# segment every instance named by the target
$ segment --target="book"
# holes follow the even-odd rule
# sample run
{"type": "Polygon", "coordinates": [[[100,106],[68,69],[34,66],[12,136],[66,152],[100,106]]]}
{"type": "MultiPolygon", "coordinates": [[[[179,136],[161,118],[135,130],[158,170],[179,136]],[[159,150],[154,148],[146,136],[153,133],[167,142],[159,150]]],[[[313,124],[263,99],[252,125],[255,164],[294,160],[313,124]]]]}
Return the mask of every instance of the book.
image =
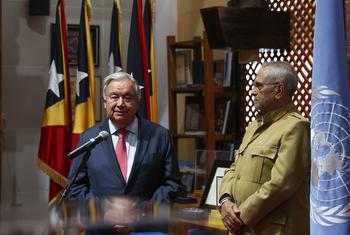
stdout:
{"type": "Polygon", "coordinates": [[[186,96],[185,101],[185,134],[194,135],[204,135],[206,132],[205,108],[204,105],[204,97],[202,96],[186,96]]]}
{"type": "Polygon", "coordinates": [[[233,54],[232,49],[228,49],[225,53],[224,68],[224,72],[223,83],[223,87],[229,87],[231,86],[231,82],[232,66],[232,62],[233,54]]]}
{"type": "Polygon", "coordinates": [[[231,118],[231,114],[230,116],[231,110],[231,101],[232,103],[231,99],[226,102],[226,104],[225,113],[223,125],[221,134],[226,134],[229,128],[228,127],[229,125],[227,124],[232,122],[228,119],[231,118]]]}
{"type": "Polygon", "coordinates": [[[216,144],[216,150],[219,151],[223,151],[221,160],[228,160],[232,162],[234,161],[235,151],[237,147],[237,143],[236,143],[232,141],[218,141],[216,144]]]}
{"type": "Polygon", "coordinates": [[[230,122],[229,117],[230,119],[231,105],[231,97],[217,97],[215,100],[215,132],[219,134],[226,134],[228,130],[228,123],[230,122]]]}
{"type": "Polygon", "coordinates": [[[203,84],[204,80],[204,65],[203,61],[195,60],[193,61],[192,62],[192,70],[193,80],[193,84],[203,84]]]}

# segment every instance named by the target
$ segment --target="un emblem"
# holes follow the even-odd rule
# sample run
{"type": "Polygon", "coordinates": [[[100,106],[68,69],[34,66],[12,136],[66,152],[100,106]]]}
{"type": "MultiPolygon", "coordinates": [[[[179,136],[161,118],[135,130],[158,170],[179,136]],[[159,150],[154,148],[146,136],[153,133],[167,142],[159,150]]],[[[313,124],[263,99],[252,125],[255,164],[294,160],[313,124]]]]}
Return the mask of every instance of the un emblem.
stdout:
{"type": "Polygon", "coordinates": [[[348,108],[342,104],[343,102],[339,94],[325,86],[320,86],[314,90],[312,99],[311,120],[311,154],[312,160],[310,193],[311,211],[310,215],[314,223],[324,226],[331,226],[335,224],[346,223],[350,221],[350,143],[349,135],[350,129],[350,113],[348,108]]]}

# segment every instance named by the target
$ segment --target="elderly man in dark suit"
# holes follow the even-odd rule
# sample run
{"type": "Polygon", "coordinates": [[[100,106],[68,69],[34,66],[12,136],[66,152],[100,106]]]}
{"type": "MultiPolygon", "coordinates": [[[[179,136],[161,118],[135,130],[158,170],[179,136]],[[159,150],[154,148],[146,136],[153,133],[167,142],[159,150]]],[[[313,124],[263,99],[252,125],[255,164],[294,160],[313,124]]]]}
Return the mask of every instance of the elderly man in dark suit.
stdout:
{"type": "MultiPolygon", "coordinates": [[[[80,137],[79,145],[83,144],[99,134],[102,131],[106,131],[111,134],[108,139],[95,146],[91,151],[91,155],[86,165],[79,174],[68,196],[71,199],[88,199],[92,197],[99,198],[110,196],[130,196],[138,198],[142,200],[150,200],[154,202],[171,202],[176,196],[182,187],[179,170],[174,148],[170,134],[168,130],[161,126],[150,122],[136,115],[139,105],[141,95],[139,86],[133,77],[127,73],[122,72],[118,72],[105,77],[103,91],[104,105],[108,119],[96,125],[82,133],[80,137]]],[[[73,176],[82,160],[82,156],[78,156],[74,161],[69,176],[69,180],[72,180],[73,176]]]]}

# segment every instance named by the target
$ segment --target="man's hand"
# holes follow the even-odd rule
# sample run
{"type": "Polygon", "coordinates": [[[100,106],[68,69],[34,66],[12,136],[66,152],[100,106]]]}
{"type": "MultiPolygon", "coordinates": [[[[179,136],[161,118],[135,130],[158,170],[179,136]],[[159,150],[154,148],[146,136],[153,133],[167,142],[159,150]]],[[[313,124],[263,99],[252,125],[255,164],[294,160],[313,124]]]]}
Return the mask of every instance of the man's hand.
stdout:
{"type": "Polygon", "coordinates": [[[240,211],[236,204],[231,201],[225,201],[221,206],[221,219],[223,222],[226,228],[232,233],[236,232],[237,231],[244,225],[240,218],[239,219],[240,213],[240,211]]]}

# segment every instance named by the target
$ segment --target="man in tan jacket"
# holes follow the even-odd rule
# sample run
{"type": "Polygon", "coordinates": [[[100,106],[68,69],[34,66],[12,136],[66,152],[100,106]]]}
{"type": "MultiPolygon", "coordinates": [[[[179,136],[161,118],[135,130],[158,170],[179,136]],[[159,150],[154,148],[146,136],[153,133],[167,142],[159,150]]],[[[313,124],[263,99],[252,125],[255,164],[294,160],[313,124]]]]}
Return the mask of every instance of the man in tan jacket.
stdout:
{"type": "Polygon", "coordinates": [[[253,85],[254,106],[258,110],[259,114],[254,122],[249,125],[244,136],[234,162],[224,177],[220,189],[220,210],[223,223],[230,232],[236,234],[269,235],[300,235],[309,234],[309,184],[310,162],[310,129],[309,122],[298,113],[292,102],[292,96],[297,88],[298,79],[295,70],[288,62],[271,62],[263,65],[259,71],[253,85]]]}

